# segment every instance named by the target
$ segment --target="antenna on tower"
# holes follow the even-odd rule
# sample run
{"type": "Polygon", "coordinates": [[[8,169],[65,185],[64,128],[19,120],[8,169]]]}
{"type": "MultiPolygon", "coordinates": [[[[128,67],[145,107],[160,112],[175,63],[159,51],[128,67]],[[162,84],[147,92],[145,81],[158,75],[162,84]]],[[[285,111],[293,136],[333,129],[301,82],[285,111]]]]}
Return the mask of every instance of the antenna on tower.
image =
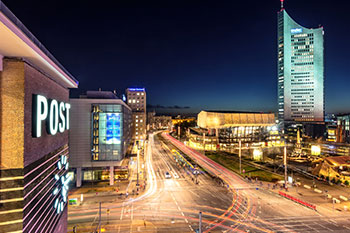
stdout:
{"type": "Polygon", "coordinates": [[[285,9],[283,8],[284,6],[283,7],[284,0],[280,0],[281,4],[281,9],[285,9]]]}

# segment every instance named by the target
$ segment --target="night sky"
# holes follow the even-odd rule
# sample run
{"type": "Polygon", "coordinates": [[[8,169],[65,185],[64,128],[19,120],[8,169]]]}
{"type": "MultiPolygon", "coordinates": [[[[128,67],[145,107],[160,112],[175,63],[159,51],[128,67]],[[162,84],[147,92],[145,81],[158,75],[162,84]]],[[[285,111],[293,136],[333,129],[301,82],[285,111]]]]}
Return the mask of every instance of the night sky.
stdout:
{"type": "MultiPolygon", "coordinates": [[[[255,1],[235,1],[231,0],[202,1],[188,0],[167,1],[131,1],[88,1],[68,0],[53,1],[25,0],[3,0],[7,6],[67,69],[80,82],[79,89],[71,92],[74,97],[88,90],[111,90],[116,89],[118,94],[122,94],[127,87],[146,87],[148,103],[154,105],[191,107],[186,109],[174,109],[180,112],[197,112],[202,109],[273,111],[277,111],[277,40],[277,12],[280,8],[279,0],[255,1]]],[[[326,112],[350,112],[350,17],[348,1],[300,0],[285,0],[285,9],[294,20],[305,27],[316,27],[323,24],[325,32],[325,90],[326,112]]]]}

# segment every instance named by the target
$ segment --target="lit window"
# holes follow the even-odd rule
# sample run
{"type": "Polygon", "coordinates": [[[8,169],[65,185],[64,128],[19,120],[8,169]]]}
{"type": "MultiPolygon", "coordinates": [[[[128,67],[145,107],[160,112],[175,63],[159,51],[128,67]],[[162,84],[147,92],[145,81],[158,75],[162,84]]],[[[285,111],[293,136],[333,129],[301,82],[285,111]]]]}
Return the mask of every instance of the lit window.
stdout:
{"type": "Polygon", "coordinates": [[[135,117],[138,118],[138,116],[135,117]]]}
{"type": "Polygon", "coordinates": [[[131,103],[131,100],[129,100],[129,103],[131,103]]]}
{"type": "Polygon", "coordinates": [[[144,95],[144,93],[141,93],[141,95],[144,95]]]}
{"type": "Polygon", "coordinates": [[[135,103],[136,102],[134,98],[133,103],[135,103]]]}
{"type": "Polygon", "coordinates": [[[141,122],[143,122],[142,118],[140,121],[141,122]]]}
{"type": "Polygon", "coordinates": [[[136,132],[136,135],[138,135],[138,132],[136,132]]]}
{"type": "Polygon", "coordinates": [[[138,124],[135,125],[138,126],[138,124]]]}
{"type": "Polygon", "coordinates": [[[137,103],[139,103],[139,100],[137,100],[137,103]]]}
{"type": "MultiPolygon", "coordinates": [[[[138,122],[138,120],[135,121],[138,122]]],[[[142,122],[142,120],[139,121],[142,122]]]]}
{"type": "Polygon", "coordinates": [[[137,95],[140,95],[140,93],[137,93],[137,95]]]}

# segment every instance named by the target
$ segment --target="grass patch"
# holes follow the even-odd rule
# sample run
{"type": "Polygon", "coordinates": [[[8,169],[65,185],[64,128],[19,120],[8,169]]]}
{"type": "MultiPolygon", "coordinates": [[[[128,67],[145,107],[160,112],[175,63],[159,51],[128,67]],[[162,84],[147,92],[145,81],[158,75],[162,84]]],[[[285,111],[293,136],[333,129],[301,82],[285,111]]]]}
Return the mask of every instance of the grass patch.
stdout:
{"type": "Polygon", "coordinates": [[[258,179],[262,181],[275,182],[283,179],[283,177],[279,175],[277,175],[271,172],[265,171],[255,167],[245,164],[242,163],[242,174],[239,174],[239,159],[237,155],[230,154],[225,152],[206,152],[206,156],[216,162],[229,169],[242,176],[249,176],[253,178],[257,177],[258,179]],[[243,175],[243,170],[245,170],[245,172],[243,175]]]}

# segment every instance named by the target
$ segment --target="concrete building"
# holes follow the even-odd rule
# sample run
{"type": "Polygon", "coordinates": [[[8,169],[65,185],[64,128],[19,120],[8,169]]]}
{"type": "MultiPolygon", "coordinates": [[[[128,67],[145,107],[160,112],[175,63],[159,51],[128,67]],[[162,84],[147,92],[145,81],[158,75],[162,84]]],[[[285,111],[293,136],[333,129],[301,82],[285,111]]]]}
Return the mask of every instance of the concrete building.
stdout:
{"type": "Polygon", "coordinates": [[[297,23],[287,14],[286,10],[282,7],[278,14],[278,118],[281,123],[293,121],[304,122],[324,122],[324,32],[323,27],[312,29],[307,28],[302,26],[297,23]]]}
{"type": "Polygon", "coordinates": [[[146,106],[146,93],[145,88],[127,88],[126,91],[127,103],[130,107],[131,108],[133,113],[132,116],[132,123],[133,121],[132,128],[132,138],[137,141],[140,140],[145,140],[146,138],[147,121],[146,106]]]}
{"type": "Polygon", "coordinates": [[[78,83],[50,53],[43,46],[9,9],[0,0],[0,232],[55,232],[62,233],[67,232],[67,202],[68,184],[70,180],[67,160],[69,156],[68,133],[70,127],[69,116],[70,111],[69,98],[69,88],[77,88],[78,83]]]}
{"type": "Polygon", "coordinates": [[[230,151],[236,148],[240,140],[243,143],[261,143],[265,145],[265,141],[270,141],[271,144],[274,143],[278,144],[280,139],[277,128],[275,124],[275,118],[273,113],[244,112],[230,111],[201,111],[198,115],[197,122],[198,128],[191,128],[188,134],[189,138],[189,146],[197,149],[214,150],[225,150],[230,151]]]}
{"type": "Polygon", "coordinates": [[[131,135],[132,113],[130,107],[128,106],[112,92],[104,91],[88,91],[86,95],[76,99],[69,99],[72,107],[71,116],[71,129],[69,133],[69,140],[71,148],[71,155],[70,160],[71,170],[75,173],[76,186],[80,187],[83,181],[105,180],[109,180],[112,186],[116,177],[117,179],[119,170],[122,166],[122,161],[125,156],[130,145],[131,135]]]}

